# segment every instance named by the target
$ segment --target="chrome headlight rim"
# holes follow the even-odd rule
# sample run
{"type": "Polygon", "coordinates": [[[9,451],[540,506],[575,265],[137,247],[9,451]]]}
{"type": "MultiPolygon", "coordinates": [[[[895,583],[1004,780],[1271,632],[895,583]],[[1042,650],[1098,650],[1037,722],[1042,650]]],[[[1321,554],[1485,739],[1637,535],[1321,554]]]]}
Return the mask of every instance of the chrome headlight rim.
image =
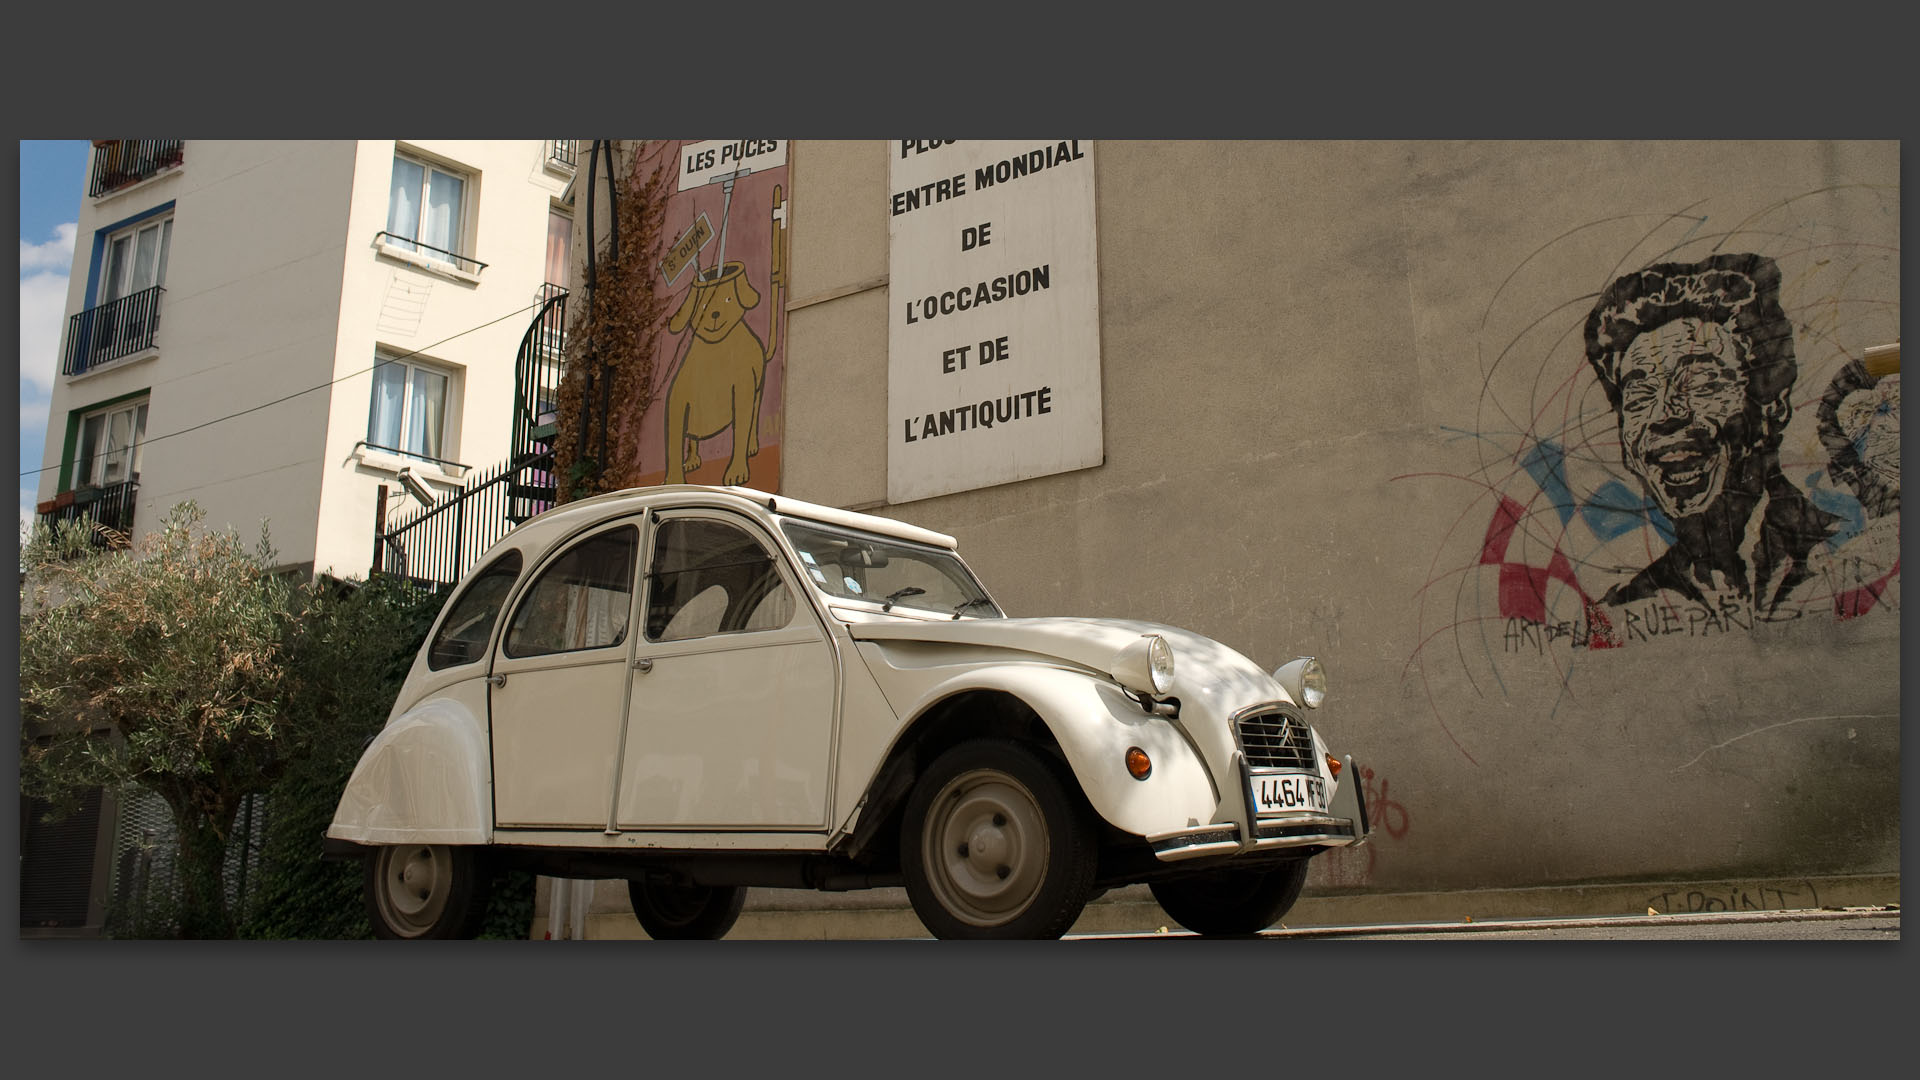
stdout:
{"type": "Polygon", "coordinates": [[[1161,635],[1155,634],[1148,637],[1148,659],[1149,675],[1155,694],[1164,694],[1170,691],[1173,684],[1175,665],[1174,655],[1170,643],[1161,635]]]}
{"type": "Polygon", "coordinates": [[[1315,657],[1301,656],[1276,669],[1273,675],[1296,703],[1309,710],[1321,708],[1327,692],[1327,683],[1324,665],[1315,657]]]}
{"type": "Polygon", "coordinates": [[[1149,633],[1130,643],[1118,652],[1108,671],[1118,683],[1137,694],[1157,697],[1169,693],[1173,686],[1176,663],[1171,645],[1162,635],[1149,633]]]}

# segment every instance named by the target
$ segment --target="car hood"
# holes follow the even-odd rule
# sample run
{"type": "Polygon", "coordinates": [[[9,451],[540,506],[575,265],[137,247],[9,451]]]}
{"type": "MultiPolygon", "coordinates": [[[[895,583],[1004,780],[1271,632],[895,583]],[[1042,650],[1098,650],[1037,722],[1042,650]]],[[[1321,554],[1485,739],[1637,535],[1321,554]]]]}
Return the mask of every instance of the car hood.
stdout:
{"type": "MultiPolygon", "coordinates": [[[[1223,713],[1255,703],[1292,701],[1272,675],[1238,652],[1210,638],[1180,628],[1144,621],[1073,617],[1009,618],[933,622],[915,621],[859,622],[847,627],[853,639],[883,643],[912,643],[964,650],[973,649],[1015,652],[1065,662],[1107,675],[1120,651],[1144,635],[1157,634],[1165,638],[1175,654],[1175,673],[1169,695],[1197,704],[1201,698],[1223,713]]],[[[958,654],[954,662],[966,662],[958,654]]]]}

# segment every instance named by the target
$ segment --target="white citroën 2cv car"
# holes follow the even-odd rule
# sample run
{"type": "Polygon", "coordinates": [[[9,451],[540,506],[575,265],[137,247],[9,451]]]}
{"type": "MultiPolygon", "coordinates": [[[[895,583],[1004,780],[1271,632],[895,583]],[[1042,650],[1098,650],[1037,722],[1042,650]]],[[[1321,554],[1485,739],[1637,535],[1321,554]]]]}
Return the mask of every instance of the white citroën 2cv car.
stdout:
{"type": "Polygon", "coordinates": [[[748,886],[840,890],[903,884],[919,919],[939,938],[1049,938],[1063,935],[1098,891],[1144,881],[1172,919],[1202,935],[1250,935],[1277,922],[1299,895],[1312,854],[1366,839],[1368,818],[1352,759],[1333,757],[1306,716],[1322,704],[1326,679],[1316,659],[1296,658],[1270,673],[1221,643],[1167,625],[1089,618],[1008,618],[956,553],[954,538],[891,520],[742,489],[678,485],[623,491],[565,504],[522,524],[486,553],[444,604],[383,729],[364,750],[326,835],[329,855],[364,857],[367,907],[377,934],[395,939],[473,936],[495,875],[513,867],[568,878],[625,878],[639,925],[654,938],[719,938],[736,922],[748,886]]]}

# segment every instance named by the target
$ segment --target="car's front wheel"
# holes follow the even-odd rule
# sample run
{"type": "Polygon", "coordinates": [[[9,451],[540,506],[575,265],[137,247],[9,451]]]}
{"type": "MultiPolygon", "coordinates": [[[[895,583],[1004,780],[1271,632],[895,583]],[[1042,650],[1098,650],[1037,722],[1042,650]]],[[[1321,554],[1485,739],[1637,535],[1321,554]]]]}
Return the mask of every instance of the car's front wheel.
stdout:
{"type": "Polygon", "coordinates": [[[901,835],[902,869],[909,898],[921,922],[939,938],[1057,938],[1075,922],[1090,896],[1097,855],[1092,829],[1076,793],[1061,779],[1061,770],[1026,746],[998,740],[978,740],[959,745],[940,756],[919,780],[906,808],[901,835]]]}
{"type": "Polygon", "coordinates": [[[1149,890],[1166,913],[1183,927],[1205,936],[1239,936],[1257,933],[1277,923],[1293,905],[1302,890],[1307,874],[1307,859],[1298,859],[1266,871],[1222,871],[1152,883],[1149,890]]]}
{"type": "Polygon", "coordinates": [[[722,938],[732,927],[742,911],[747,889],[739,886],[716,886],[678,885],[653,877],[628,880],[629,897],[636,918],[649,937],[658,940],[710,940],[722,938]]]}
{"type": "Polygon", "coordinates": [[[410,844],[378,847],[365,858],[365,902],[374,934],[382,939],[465,939],[477,936],[484,920],[491,878],[484,868],[481,854],[470,847],[410,844]]]}

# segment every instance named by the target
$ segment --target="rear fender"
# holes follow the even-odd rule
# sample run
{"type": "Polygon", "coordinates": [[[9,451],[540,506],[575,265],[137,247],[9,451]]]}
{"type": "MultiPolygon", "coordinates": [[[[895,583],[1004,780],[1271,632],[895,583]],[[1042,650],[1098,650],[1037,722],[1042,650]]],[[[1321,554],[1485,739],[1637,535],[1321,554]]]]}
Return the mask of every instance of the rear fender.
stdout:
{"type": "Polygon", "coordinates": [[[392,720],[368,745],[346,786],[327,837],[365,844],[427,843],[438,844],[487,844],[492,838],[489,744],[484,717],[460,697],[458,689],[478,687],[484,709],[486,682],[480,678],[447,689],[456,693],[432,697],[392,720]]]}

